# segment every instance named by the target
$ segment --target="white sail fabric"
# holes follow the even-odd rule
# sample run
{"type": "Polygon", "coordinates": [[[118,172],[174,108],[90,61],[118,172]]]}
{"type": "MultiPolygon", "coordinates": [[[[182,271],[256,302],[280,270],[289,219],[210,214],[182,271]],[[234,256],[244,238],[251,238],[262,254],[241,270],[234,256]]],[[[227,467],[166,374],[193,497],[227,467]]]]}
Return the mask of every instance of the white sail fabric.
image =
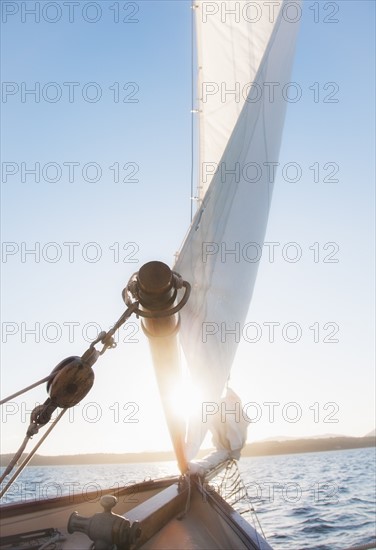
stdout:
{"type": "Polygon", "coordinates": [[[199,148],[200,170],[198,190],[198,198],[202,199],[209,185],[213,171],[220,160],[249,93],[255,99],[259,92],[257,87],[250,87],[254,81],[278,17],[282,2],[269,3],[262,0],[255,2],[224,1],[223,0],[195,2],[196,27],[198,62],[199,132],[199,148]]]}
{"type": "Polygon", "coordinates": [[[202,476],[220,464],[231,459],[239,460],[241,452],[246,440],[248,423],[250,422],[247,416],[242,414],[241,404],[239,396],[231,389],[227,388],[226,394],[219,402],[219,406],[215,408],[215,412],[210,421],[210,429],[213,436],[212,441],[216,450],[201,459],[189,462],[189,469],[190,473],[196,473],[202,476]]]}
{"type": "Polygon", "coordinates": [[[174,269],[193,285],[191,297],[181,313],[181,341],[193,382],[200,392],[201,405],[188,427],[186,451],[188,460],[194,458],[209,426],[211,417],[220,405],[220,397],[229,374],[253,292],[268,216],[274,179],[274,165],[277,161],[286,106],[285,96],[281,92],[289,81],[298,24],[283,16],[285,5],[282,1],[272,22],[265,2],[258,2],[263,17],[254,23],[224,15],[223,4],[229,11],[244,2],[198,2],[196,25],[199,39],[198,49],[201,74],[198,87],[202,89],[204,79],[229,89],[235,89],[237,80],[241,79],[240,88],[249,77],[248,95],[242,104],[236,101],[237,97],[228,95],[223,103],[217,99],[209,106],[210,96],[200,99],[200,139],[204,142],[200,147],[200,162],[219,162],[219,166],[197,212],[174,269]],[[274,98],[265,92],[274,83],[274,98]],[[204,4],[210,5],[213,13],[210,17],[204,4]]]}

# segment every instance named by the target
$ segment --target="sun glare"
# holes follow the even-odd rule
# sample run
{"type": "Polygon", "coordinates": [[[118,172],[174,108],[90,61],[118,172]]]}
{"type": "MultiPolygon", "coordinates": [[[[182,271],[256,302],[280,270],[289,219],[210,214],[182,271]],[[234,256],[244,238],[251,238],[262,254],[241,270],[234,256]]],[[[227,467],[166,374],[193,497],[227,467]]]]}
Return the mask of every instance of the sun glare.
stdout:
{"type": "Polygon", "coordinates": [[[202,397],[201,392],[192,382],[189,377],[185,377],[177,384],[171,386],[169,400],[174,414],[186,423],[188,422],[189,418],[200,413],[202,404],[202,397]]]}

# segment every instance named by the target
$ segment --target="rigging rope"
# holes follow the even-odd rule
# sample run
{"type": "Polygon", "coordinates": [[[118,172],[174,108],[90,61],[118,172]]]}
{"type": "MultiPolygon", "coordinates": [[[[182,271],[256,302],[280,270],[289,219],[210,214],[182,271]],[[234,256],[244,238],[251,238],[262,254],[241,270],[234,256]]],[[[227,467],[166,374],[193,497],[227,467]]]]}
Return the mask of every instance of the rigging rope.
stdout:
{"type": "MultiPolygon", "coordinates": [[[[18,468],[6,485],[0,492],[0,498],[2,498],[7,491],[30,461],[33,456],[52,430],[57,424],[68,409],[63,409],[55,420],[50,426],[42,437],[35,446],[30,452],[18,468]]],[[[1,481],[2,481],[5,476],[2,476],[1,481]]],[[[12,462],[15,460],[13,458],[12,462]]],[[[11,469],[13,469],[13,465],[11,469]]]]}
{"type": "Polygon", "coordinates": [[[51,378],[51,373],[50,375],[24,388],[24,389],[20,390],[9,396],[0,401],[0,405],[2,405],[14,398],[19,396],[36,387],[44,383],[49,381],[51,378]]]}
{"type": "Polygon", "coordinates": [[[56,419],[50,426],[47,431],[34,448],[27,456],[9,481],[0,493],[1,499],[29,462],[37,450],[63,415],[67,409],[78,404],[87,394],[91,389],[94,379],[93,366],[100,356],[104,354],[108,349],[114,349],[117,345],[114,339],[114,335],[133,313],[142,317],[157,318],[171,316],[178,312],[185,304],[189,297],[191,288],[188,282],[184,281],[178,273],[172,271],[172,286],[174,290],[171,301],[171,307],[176,299],[178,289],[184,288],[185,292],[180,301],[177,305],[167,310],[147,312],[140,309],[137,273],[133,275],[123,291],[122,295],[127,308],[109,331],[100,333],[81,357],[69,357],[59,363],[48,376],[0,401],[0,405],[19,395],[36,387],[47,381],[47,390],[50,396],[43,405],[36,406],[30,415],[30,424],[25,437],[20,447],[13,457],[0,478],[0,484],[10,474],[23,454],[29,440],[38,432],[40,427],[46,425],[51,419],[51,415],[59,406],[62,410],[56,419]],[[95,348],[97,343],[103,343],[101,351],[95,348]]]}
{"type": "MultiPolygon", "coordinates": [[[[21,390],[2,400],[0,404],[4,404],[14,397],[26,392],[36,387],[45,382],[48,383],[47,390],[51,389],[51,393],[54,388],[51,386],[63,370],[71,369],[70,378],[69,383],[76,382],[75,377],[77,378],[77,385],[85,385],[85,380],[78,378],[77,372],[84,367],[92,367],[99,357],[108,349],[116,347],[113,336],[116,332],[138,308],[138,302],[134,302],[129,304],[126,310],[114,325],[108,332],[103,331],[98,336],[90,345],[81,358],[70,357],[58,364],[48,376],[21,390]],[[95,345],[100,342],[104,345],[101,351],[95,350],[95,345]]],[[[35,407],[31,414],[31,421],[25,437],[20,447],[13,457],[0,478],[0,484],[10,474],[22,455],[30,439],[38,433],[40,427],[48,423],[54,410],[59,406],[64,409],[52,426],[46,433],[38,445],[25,460],[6,486],[0,493],[0,498],[2,497],[21,472],[35,452],[35,451],[45,439],[62,415],[69,407],[77,404],[86,394],[91,389],[92,381],[86,381],[88,387],[87,392],[85,386],[79,393],[77,390],[73,397],[64,398],[58,393],[63,390],[68,391],[68,384],[64,384],[64,379],[62,384],[59,385],[57,396],[59,398],[57,403],[52,399],[47,399],[43,405],[35,407]]]]}
{"type": "Polygon", "coordinates": [[[197,111],[195,109],[195,103],[194,99],[195,93],[195,79],[194,58],[195,60],[194,51],[194,8],[194,2],[192,2],[191,9],[191,175],[190,173],[191,179],[190,183],[191,187],[190,192],[191,197],[190,206],[190,218],[191,224],[193,219],[193,201],[195,200],[194,191],[194,163],[195,159],[194,150],[194,127],[195,129],[194,120],[194,116],[197,111]]]}
{"type": "MultiPolygon", "coordinates": [[[[79,403],[92,387],[94,376],[91,368],[97,360],[107,349],[116,347],[113,335],[126,321],[139,304],[134,304],[123,313],[112,329],[107,332],[102,332],[81,357],[69,357],[58,364],[48,377],[41,380],[48,381],[47,389],[52,397],[47,399],[44,404],[35,407],[31,414],[31,421],[25,437],[19,449],[15,454],[0,478],[0,484],[10,474],[22,455],[30,439],[38,433],[40,427],[46,424],[50,421],[52,413],[60,406],[63,410],[32,452],[30,453],[0,494],[0,499],[9,488],[30,460],[36,450],[45,439],[57,422],[68,408],[79,403]],[[103,343],[102,351],[95,350],[95,345],[99,342],[103,343]]],[[[39,385],[41,381],[30,386],[30,389],[39,385]]],[[[8,398],[2,401],[8,402],[8,398]]]]}
{"type": "Polygon", "coordinates": [[[233,508],[238,503],[245,501],[247,504],[248,509],[243,511],[238,510],[241,515],[245,513],[250,513],[254,523],[258,543],[261,544],[261,542],[258,538],[258,531],[255,522],[256,520],[258,528],[261,532],[262,536],[266,539],[266,537],[256,511],[252,503],[246,486],[241,476],[236,460],[230,459],[227,464],[223,474],[221,472],[212,479],[210,483],[217,487],[218,492],[233,508]]]}

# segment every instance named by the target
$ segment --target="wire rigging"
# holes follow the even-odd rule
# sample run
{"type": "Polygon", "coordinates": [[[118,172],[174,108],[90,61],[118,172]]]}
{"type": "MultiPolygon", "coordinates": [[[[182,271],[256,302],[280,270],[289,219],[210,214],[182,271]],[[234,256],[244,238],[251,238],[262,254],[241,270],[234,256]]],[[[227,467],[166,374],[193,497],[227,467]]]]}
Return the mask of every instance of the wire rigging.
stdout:
{"type": "Polygon", "coordinates": [[[125,303],[127,308],[110,330],[101,332],[81,357],[72,356],[65,359],[58,364],[48,376],[7,397],[0,402],[1,405],[18,396],[46,382],[50,397],[41,405],[37,405],[31,413],[29,426],[24,439],[0,478],[0,484],[11,473],[21,458],[30,439],[38,433],[39,429],[49,423],[52,415],[57,408],[61,408],[62,410],[39,441],[26,457],[0,493],[0,499],[4,495],[30,461],[32,457],[68,409],[78,404],[89,393],[94,381],[93,366],[101,355],[117,346],[114,335],[129,318],[133,313],[138,316],[158,318],[173,315],[183,307],[189,298],[191,287],[178,273],[172,271],[172,279],[171,283],[174,291],[170,309],[150,312],[143,311],[140,307],[137,273],[132,276],[122,294],[125,303]],[[179,289],[184,289],[184,293],[177,305],[173,306],[179,289]],[[95,346],[100,343],[104,346],[99,351],[95,346]]]}
{"type": "MultiPolygon", "coordinates": [[[[26,466],[47,437],[60,420],[67,410],[68,409],[63,409],[58,416],[49,427],[45,433],[35,446],[23,461],[11,478],[5,486],[0,493],[0,498],[2,498],[7,491],[18,477],[26,466]]],[[[5,476],[3,475],[0,481],[2,481],[5,476]]],[[[13,469],[14,465],[10,468],[13,469]]]]}

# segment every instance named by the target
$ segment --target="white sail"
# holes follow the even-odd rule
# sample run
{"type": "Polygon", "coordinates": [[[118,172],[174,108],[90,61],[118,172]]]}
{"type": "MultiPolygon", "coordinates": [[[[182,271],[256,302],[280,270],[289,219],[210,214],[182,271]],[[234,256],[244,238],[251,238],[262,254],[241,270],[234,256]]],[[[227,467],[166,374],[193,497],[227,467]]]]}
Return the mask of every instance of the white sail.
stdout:
{"type": "Polygon", "coordinates": [[[200,409],[190,423],[186,449],[188,460],[195,456],[209,425],[202,416],[219,407],[221,394],[228,377],[254,288],[267,223],[274,180],[274,170],[278,157],[287,100],[282,92],[289,80],[298,25],[291,12],[287,18],[286,2],[273,3],[274,11],[264,2],[217,1],[213,2],[196,2],[196,22],[198,41],[200,134],[201,202],[174,269],[192,284],[192,296],[182,312],[181,341],[194,384],[202,392],[200,409]],[[218,167],[205,193],[205,174],[217,163],[218,167]],[[252,13],[241,11],[245,4],[256,6],[259,19],[253,11],[255,22],[250,22],[252,13]],[[229,90],[235,90],[234,94],[225,94],[229,90]]]}
{"type": "Polygon", "coordinates": [[[259,93],[257,86],[252,86],[272,33],[280,11],[282,2],[269,3],[260,0],[256,2],[222,1],[218,0],[214,2],[195,2],[195,13],[198,63],[199,133],[199,148],[200,172],[198,190],[198,196],[201,200],[208,188],[214,168],[221,159],[237,120],[249,95],[256,98],[259,93]]]}

